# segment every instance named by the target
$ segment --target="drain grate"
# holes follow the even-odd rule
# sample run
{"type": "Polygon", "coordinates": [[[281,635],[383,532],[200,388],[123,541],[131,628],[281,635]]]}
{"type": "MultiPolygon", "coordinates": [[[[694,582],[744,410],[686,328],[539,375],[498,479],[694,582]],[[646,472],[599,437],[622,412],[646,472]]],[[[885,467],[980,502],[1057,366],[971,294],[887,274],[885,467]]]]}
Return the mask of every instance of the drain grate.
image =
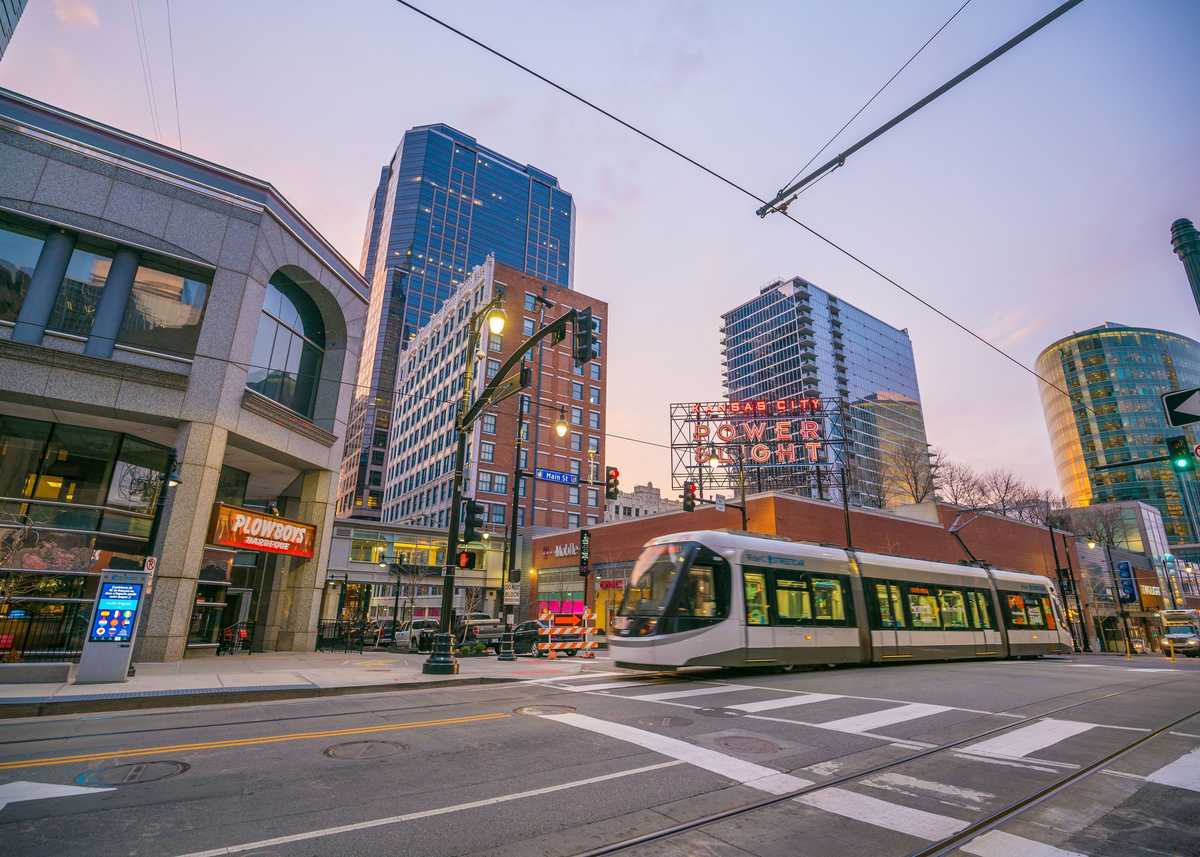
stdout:
{"type": "Polygon", "coordinates": [[[720,717],[731,718],[744,716],[744,712],[733,709],[725,708],[701,708],[696,710],[696,713],[710,717],[720,717]]]}
{"type": "Polygon", "coordinates": [[[405,745],[395,741],[367,740],[366,741],[344,742],[325,748],[323,752],[327,757],[344,760],[367,760],[383,758],[394,755],[408,749],[405,745]]]}
{"type": "Polygon", "coordinates": [[[154,760],[86,771],[75,779],[77,785],[121,786],[156,782],[180,775],[188,771],[191,767],[186,763],[170,760],[154,760]]]}
{"type": "Polygon", "coordinates": [[[576,708],[570,706],[552,705],[531,705],[515,708],[514,712],[519,714],[537,716],[574,713],[576,712],[576,708]]]}
{"type": "Polygon", "coordinates": [[[732,752],[754,754],[771,753],[779,751],[781,747],[773,742],[762,738],[742,735],[726,735],[716,739],[716,744],[722,748],[732,752]]]}
{"type": "Polygon", "coordinates": [[[662,717],[648,717],[640,718],[635,721],[638,725],[650,728],[678,728],[691,725],[694,721],[687,718],[671,716],[664,716],[662,717]]]}

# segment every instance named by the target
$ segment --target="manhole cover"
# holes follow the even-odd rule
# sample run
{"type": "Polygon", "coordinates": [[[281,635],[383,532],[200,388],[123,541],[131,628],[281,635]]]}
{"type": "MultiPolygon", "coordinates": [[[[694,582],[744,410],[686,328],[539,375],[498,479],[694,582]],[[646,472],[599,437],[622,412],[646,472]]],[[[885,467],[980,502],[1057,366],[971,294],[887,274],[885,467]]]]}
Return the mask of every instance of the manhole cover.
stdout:
{"type": "Polygon", "coordinates": [[[651,728],[677,728],[691,725],[693,722],[691,719],[672,716],[664,716],[662,717],[650,717],[640,718],[635,721],[638,725],[651,728]]]}
{"type": "Polygon", "coordinates": [[[327,757],[346,760],[362,760],[382,758],[396,754],[408,748],[399,742],[370,740],[366,741],[345,742],[327,747],[323,752],[327,757]]]}
{"type": "Polygon", "coordinates": [[[728,717],[728,718],[744,716],[744,712],[732,709],[724,708],[701,708],[696,710],[696,713],[711,717],[728,717]]]}
{"type": "Polygon", "coordinates": [[[155,760],[144,762],[120,765],[99,769],[86,771],[75,779],[78,785],[94,785],[117,786],[155,782],[183,774],[190,769],[190,764],[168,760],[155,760]]]}
{"type": "Polygon", "coordinates": [[[538,716],[573,713],[577,710],[572,706],[551,705],[531,705],[521,707],[514,709],[515,713],[527,715],[538,716]]]}
{"type": "Polygon", "coordinates": [[[716,743],[722,748],[737,753],[746,753],[753,754],[778,752],[781,748],[772,741],[756,737],[739,735],[726,735],[717,739],[716,743]]]}

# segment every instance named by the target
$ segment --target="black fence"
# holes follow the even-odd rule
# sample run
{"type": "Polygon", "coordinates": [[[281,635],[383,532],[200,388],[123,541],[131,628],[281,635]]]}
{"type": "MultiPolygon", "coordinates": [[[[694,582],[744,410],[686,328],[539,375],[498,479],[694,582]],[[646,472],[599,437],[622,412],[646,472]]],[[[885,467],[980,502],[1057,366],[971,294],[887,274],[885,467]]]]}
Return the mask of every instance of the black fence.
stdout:
{"type": "Polygon", "coordinates": [[[0,617],[0,661],[14,662],[43,661],[76,661],[80,658],[86,632],[87,614],[74,612],[63,615],[26,617],[0,617]]]}
{"type": "Polygon", "coordinates": [[[361,622],[327,621],[318,623],[316,647],[316,652],[352,652],[363,653],[367,631],[366,624],[361,622]]]}

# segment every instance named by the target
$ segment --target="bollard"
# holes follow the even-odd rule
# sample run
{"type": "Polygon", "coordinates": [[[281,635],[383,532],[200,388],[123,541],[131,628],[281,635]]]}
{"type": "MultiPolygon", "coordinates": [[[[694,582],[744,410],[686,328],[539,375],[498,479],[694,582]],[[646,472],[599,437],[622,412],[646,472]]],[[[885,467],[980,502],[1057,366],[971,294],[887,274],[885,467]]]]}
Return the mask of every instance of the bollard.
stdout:
{"type": "Polygon", "coordinates": [[[501,641],[498,652],[498,661],[516,661],[514,638],[514,633],[510,630],[506,630],[501,637],[501,641]]]}
{"type": "Polygon", "coordinates": [[[428,660],[423,666],[423,672],[427,674],[439,674],[448,675],[459,674],[459,664],[452,651],[452,636],[448,633],[439,633],[435,635],[431,654],[428,660]]]}
{"type": "Polygon", "coordinates": [[[1176,658],[1174,650],[1173,641],[1168,639],[1164,641],[1167,643],[1169,650],[1169,659],[1173,662],[1175,662],[1176,658]]]}

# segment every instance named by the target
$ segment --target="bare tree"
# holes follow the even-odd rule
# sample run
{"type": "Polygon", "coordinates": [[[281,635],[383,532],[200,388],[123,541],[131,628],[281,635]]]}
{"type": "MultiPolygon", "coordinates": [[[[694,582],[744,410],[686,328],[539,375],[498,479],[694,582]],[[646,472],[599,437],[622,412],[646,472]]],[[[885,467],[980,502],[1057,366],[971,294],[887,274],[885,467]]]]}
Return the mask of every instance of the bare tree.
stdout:
{"type": "Polygon", "coordinates": [[[887,507],[911,503],[920,503],[935,497],[936,477],[943,462],[943,456],[941,452],[916,441],[907,441],[900,444],[892,445],[885,454],[882,469],[883,492],[887,507]]]}
{"type": "Polygon", "coordinates": [[[1124,519],[1120,509],[1107,506],[1091,506],[1064,510],[1061,514],[1063,522],[1075,533],[1098,545],[1106,547],[1117,547],[1125,544],[1126,532],[1124,519]]]}
{"type": "Polygon", "coordinates": [[[980,476],[969,466],[953,461],[942,461],[937,472],[937,496],[947,503],[970,508],[981,506],[984,502],[984,491],[980,476]]]}

